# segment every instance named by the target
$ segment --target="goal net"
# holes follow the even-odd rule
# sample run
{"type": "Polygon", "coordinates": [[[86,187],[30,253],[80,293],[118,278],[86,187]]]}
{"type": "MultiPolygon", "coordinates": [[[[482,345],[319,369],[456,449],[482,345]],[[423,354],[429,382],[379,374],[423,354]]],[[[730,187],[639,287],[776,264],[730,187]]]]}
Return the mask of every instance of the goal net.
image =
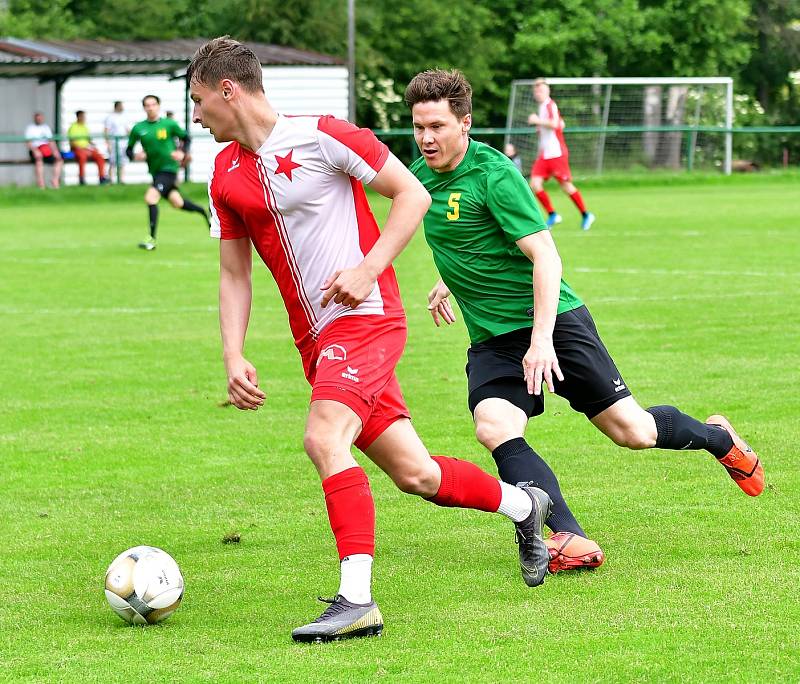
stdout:
{"type": "MultiPolygon", "coordinates": [[[[573,172],[582,175],[595,175],[611,169],[716,169],[731,173],[731,134],[733,101],[732,78],[596,78],[548,78],[552,98],[558,106],[565,123],[564,134],[569,151],[570,164],[573,172]]],[[[507,120],[506,143],[512,143],[522,158],[523,168],[527,171],[537,155],[537,131],[528,124],[528,116],[539,108],[533,97],[533,80],[516,80],[512,83],[507,120]]]]}

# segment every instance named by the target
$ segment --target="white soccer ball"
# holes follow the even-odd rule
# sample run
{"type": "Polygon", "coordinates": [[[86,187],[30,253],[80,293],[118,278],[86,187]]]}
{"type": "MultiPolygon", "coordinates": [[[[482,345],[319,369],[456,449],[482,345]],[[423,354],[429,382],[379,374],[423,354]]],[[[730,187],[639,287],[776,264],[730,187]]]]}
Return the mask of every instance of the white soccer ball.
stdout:
{"type": "Polygon", "coordinates": [[[177,563],[169,554],[159,548],[148,546],[137,546],[125,551],[115,558],[107,570],[105,580],[105,593],[108,601],[115,613],[128,623],[142,625],[158,623],[166,619],[179,607],[184,591],[184,581],[177,563]]]}

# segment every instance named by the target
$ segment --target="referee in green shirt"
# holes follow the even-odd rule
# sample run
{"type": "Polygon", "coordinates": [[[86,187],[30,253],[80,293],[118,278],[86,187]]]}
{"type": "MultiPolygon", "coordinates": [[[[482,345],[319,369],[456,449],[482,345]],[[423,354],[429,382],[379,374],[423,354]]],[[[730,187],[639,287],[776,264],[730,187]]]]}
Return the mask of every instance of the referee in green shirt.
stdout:
{"type": "Polygon", "coordinates": [[[604,558],[597,544],[589,541],[564,500],[554,473],[523,437],[528,418],[544,412],[543,386],[563,397],[615,443],[632,449],[657,448],[681,450],[705,449],[716,457],[744,492],[754,497],[763,490],[763,470],[756,455],[722,416],[711,416],[704,424],[671,406],[655,406],[645,410],[638,405],[603,343],[586,306],[562,278],[561,259],[525,179],[505,155],[468,137],[471,124],[471,86],[459,71],[430,70],[416,75],[407,88],[404,99],[411,109],[416,141],[422,156],[409,167],[433,197],[424,221],[424,231],[441,279],[428,296],[435,325],[454,323],[455,318],[449,300],[451,293],[460,307],[471,339],[467,368],[470,408],[474,419],[477,439],[492,452],[502,479],[508,483],[532,482],[549,493],[554,505],[547,525],[556,533],[551,540],[551,570],[600,565],[604,558]]]}

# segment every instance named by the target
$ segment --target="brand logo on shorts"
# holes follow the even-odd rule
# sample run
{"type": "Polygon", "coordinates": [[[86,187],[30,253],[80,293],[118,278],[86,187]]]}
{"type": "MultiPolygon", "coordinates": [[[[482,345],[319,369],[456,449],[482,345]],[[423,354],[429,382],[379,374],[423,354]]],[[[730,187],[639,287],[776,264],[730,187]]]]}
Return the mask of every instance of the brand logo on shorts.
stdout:
{"type": "Polygon", "coordinates": [[[360,382],[360,380],[357,376],[359,369],[355,368],[351,368],[348,364],[346,372],[341,373],[341,377],[348,379],[356,383],[360,382]]]}
{"type": "Polygon", "coordinates": [[[626,389],[626,386],[622,383],[621,378],[621,377],[616,378],[618,379],[611,380],[614,385],[614,390],[615,392],[619,392],[626,389]]]}
{"type": "Polygon", "coordinates": [[[331,361],[340,360],[347,360],[347,351],[343,346],[336,344],[332,344],[322,350],[319,356],[316,365],[319,366],[323,359],[327,359],[331,361]]]}

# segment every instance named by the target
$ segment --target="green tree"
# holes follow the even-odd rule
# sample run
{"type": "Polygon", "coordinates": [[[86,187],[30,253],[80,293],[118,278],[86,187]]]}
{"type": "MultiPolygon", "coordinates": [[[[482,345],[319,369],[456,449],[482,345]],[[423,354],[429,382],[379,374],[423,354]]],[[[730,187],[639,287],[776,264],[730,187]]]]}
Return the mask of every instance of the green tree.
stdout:
{"type": "MultiPolygon", "coordinates": [[[[476,124],[485,125],[505,116],[505,102],[498,108],[498,94],[505,90],[505,84],[495,83],[494,64],[501,61],[505,48],[502,38],[494,33],[495,17],[487,3],[470,3],[459,0],[448,3],[446,10],[442,6],[423,0],[407,0],[397,4],[380,3],[359,5],[358,24],[358,69],[369,82],[389,84],[396,101],[402,95],[408,82],[417,72],[431,68],[460,68],[475,87],[473,102],[476,124]]],[[[389,116],[391,124],[406,127],[410,124],[408,112],[400,101],[392,105],[389,116]]],[[[359,122],[365,125],[373,125],[375,118],[372,102],[362,96],[358,102],[359,122]]]]}
{"type": "Polygon", "coordinates": [[[293,2],[282,0],[203,0],[201,10],[194,12],[201,15],[201,34],[206,36],[229,34],[240,40],[249,40],[315,51],[344,58],[346,54],[347,23],[346,4],[343,0],[297,0],[293,2]]]}
{"type": "Polygon", "coordinates": [[[755,94],[762,106],[770,113],[772,120],[790,122],[790,112],[796,116],[797,96],[796,87],[788,75],[800,68],[800,0],[753,0],[749,23],[755,37],[755,47],[749,61],[742,71],[742,79],[748,90],[755,94]]]}
{"type": "Polygon", "coordinates": [[[0,9],[0,35],[22,38],[46,38],[67,40],[84,36],[91,28],[91,21],[79,20],[71,9],[69,0],[11,0],[5,10],[0,9]]]}

